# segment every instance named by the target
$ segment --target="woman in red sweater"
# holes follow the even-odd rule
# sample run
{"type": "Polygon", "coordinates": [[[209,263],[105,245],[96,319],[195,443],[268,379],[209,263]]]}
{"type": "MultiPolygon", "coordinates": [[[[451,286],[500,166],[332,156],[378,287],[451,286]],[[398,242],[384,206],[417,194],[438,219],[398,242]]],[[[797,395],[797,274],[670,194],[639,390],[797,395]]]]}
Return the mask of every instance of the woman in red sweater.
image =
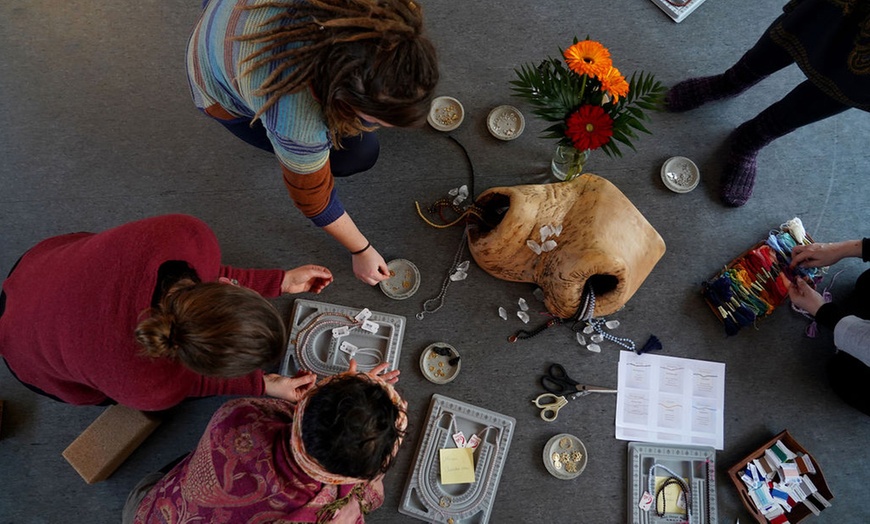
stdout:
{"type": "Polygon", "coordinates": [[[220,395],[269,395],[294,401],[313,383],[313,375],[291,378],[265,373],[260,369],[278,361],[286,346],[286,327],[279,313],[265,298],[285,293],[319,292],[333,281],[329,269],[309,264],[289,271],[240,269],[221,265],[217,238],[204,222],[187,215],[164,215],[130,223],[99,233],[75,233],[46,239],[25,253],[4,281],[0,298],[0,352],[13,374],[30,389],[64,402],[81,405],[120,404],[147,412],[170,408],[187,398],[220,395]]]}

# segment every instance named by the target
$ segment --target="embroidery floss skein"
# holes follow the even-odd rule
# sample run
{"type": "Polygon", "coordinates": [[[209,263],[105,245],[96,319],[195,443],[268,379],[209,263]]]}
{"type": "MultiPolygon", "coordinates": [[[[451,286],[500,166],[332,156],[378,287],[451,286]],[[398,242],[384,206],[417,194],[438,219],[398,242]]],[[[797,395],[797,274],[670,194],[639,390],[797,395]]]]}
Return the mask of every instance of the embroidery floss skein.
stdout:
{"type": "Polygon", "coordinates": [[[767,238],[728,264],[725,269],[712,279],[702,283],[702,296],[724,324],[726,336],[736,335],[741,328],[754,325],[757,320],[770,314],[788,298],[788,280],[805,279],[815,286],[821,278],[821,270],[817,268],[790,268],[792,248],[800,244],[808,244],[812,242],[804,230],[799,218],[794,218],[777,230],[769,232],[767,238]]]}

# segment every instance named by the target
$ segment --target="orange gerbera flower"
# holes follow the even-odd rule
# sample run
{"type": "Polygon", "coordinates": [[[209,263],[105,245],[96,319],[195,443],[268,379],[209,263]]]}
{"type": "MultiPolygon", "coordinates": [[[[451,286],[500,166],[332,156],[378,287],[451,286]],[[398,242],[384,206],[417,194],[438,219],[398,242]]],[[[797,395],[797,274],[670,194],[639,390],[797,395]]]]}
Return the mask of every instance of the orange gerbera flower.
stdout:
{"type": "Polygon", "coordinates": [[[576,43],[564,51],[564,55],[567,64],[570,69],[578,74],[599,78],[607,72],[612,67],[612,63],[608,49],[598,42],[590,40],[585,40],[576,43]]]}
{"type": "Polygon", "coordinates": [[[629,91],[629,84],[621,74],[616,67],[611,67],[605,74],[599,77],[599,79],[602,85],[602,89],[610,95],[612,102],[616,103],[620,97],[625,97],[629,91]]]}
{"type": "Polygon", "coordinates": [[[596,149],[609,142],[613,132],[613,120],[600,105],[584,105],[569,116],[566,122],[566,134],[572,141],[574,147],[580,150],[596,149]]]}

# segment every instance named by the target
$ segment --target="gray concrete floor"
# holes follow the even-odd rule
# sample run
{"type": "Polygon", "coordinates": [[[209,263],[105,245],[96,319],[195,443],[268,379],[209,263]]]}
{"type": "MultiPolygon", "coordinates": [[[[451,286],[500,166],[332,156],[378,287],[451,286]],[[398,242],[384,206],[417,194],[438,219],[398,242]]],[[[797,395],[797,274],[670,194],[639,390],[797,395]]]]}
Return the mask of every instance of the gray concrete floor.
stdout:
{"type": "MultiPolygon", "coordinates": [[[[497,318],[497,306],[511,307],[521,295],[533,303],[531,285],[499,281],[472,265],[468,280],[450,286],[443,309],[421,321],[414,318],[423,300],[436,295],[459,242],[461,230],[432,230],[415,215],[413,202],[431,203],[470,178],[461,150],[434,129],[381,131],[382,155],[374,170],[336,183],[354,219],[385,257],[414,260],[424,278],[414,298],[397,303],[354,279],[348,255],[291,207],[274,159],[237,141],[193,108],[184,73],[184,48],[200,2],[103,2],[33,0],[0,3],[0,273],[5,274],[21,253],[43,238],[72,231],[97,230],[151,215],[179,211],[203,218],[218,233],[227,263],[244,267],[293,267],[307,262],[328,265],[337,279],[319,300],[404,315],[408,321],[401,359],[401,387],[411,406],[412,435],[386,479],[387,501],[369,522],[409,522],[397,509],[432,393],[439,393],[517,418],[516,430],[492,512],[492,522],[626,522],[626,442],[614,439],[615,398],[594,396],[569,405],[555,423],[544,423],[529,401],[541,392],[536,380],[550,362],[559,362],[588,383],[616,385],[618,347],[606,344],[599,355],[579,349],[567,329],[553,329],[528,342],[510,345],[505,338],[523,324],[497,318]],[[541,461],[541,449],[551,436],[563,431],[579,436],[588,448],[589,464],[582,476],[569,482],[550,477],[541,461]],[[421,349],[433,341],[447,341],[461,350],[463,366],[459,379],[443,387],[426,382],[416,366],[421,349]]],[[[836,497],[819,522],[867,522],[870,518],[864,487],[870,478],[863,458],[870,430],[867,418],[841,403],[827,384],[823,364],[832,352],[830,333],[812,341],[802,336],[806,321],[783,307],[754,328],[728,339],[700,296],[698,284],[786,220],[798,215],[818,242],[866,236],[868,115],[854,110],[800,130],[773,143],[760,154],[757,193],[743,209],[726,209],[715,195],[727,133],[781,97],[803,78],[795,67],[769,78],[739,98],[680,115],[655,114],[647,135],[619,160],[595,152],[586,167],[616,184],[664,237],[668,251],[626,308],[611,317],[623,322],[618,332],[641,343],[652,333],[662,339],[665,355],[726,362],[725,449],[717,453],[719,520],[751,522],[725,470],[776,433],[787,428],[820,462],[836,497]],[[701,167],[702,183],[694,192],[678,195],[666,190],[657,174],[663,161],[674,154],[690,157],[701,167]]],[[[542,181],[554,144],[537,136],[545,126],[509,93],[515,66],[540,60],[586,34],[609,47],[620,71],[652,71],[667,86],[689,76],[718,73],[742,55],[780,11],[779,2],[709,0],[678,25],[647,0],[459,2],[424,0],[428,29],[439,50],[443,79],[437,92],[460,98],[469,116],[453,135],[467,147],[475,166],[475,190],[542,181]],[[492,106],[516,103],[526,112],[528,128],[518,140],[503,144],[486,133],[485,118],[492,106]]],[[[101,412],[100,408],[65,406],[36,397],[13,380],[4,367],[0,372],[0,398],[6,402],[0,444],[0,523],[117,522],[127,492],[141,478],[194,446],[211,414],[224,398],[183,403],[108,481],[88,486],[64,460],[60,453],[101,412]]],[[[842,294],[863,267],[848,261],[833,291],[842,294]]],[[[290,298],[277,301],[289,314],[290,298]]]]}

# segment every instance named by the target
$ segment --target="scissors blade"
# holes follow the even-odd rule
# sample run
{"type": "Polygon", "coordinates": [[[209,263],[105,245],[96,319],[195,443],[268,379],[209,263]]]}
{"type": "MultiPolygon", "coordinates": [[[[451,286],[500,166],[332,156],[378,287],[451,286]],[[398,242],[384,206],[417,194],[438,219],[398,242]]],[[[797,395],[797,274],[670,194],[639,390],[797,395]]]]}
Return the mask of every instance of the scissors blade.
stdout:
{"type": "Polygon", "coordinates": [[[582,385],[578,385],[578,390],[580,390],[584,396],[589,394],[596,393],[616,393],[619,391],[616,389],[610,389],[598,386],[582,385]]]}

